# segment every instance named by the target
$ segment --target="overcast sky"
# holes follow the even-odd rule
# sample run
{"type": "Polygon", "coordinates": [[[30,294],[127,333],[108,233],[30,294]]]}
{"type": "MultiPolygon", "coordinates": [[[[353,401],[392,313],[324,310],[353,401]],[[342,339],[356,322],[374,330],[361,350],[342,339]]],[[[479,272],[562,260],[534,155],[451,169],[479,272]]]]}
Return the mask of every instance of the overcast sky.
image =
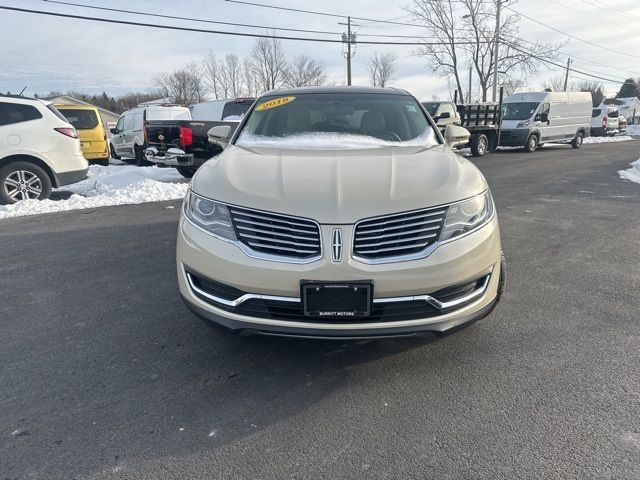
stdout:
{"type": "MultiPolygon", "coordinates": [[[[250,53],[254,40],[249,38],[164,30],[51,17],[0,10],[0,91],[19,91],[27,84],[26,93],[75,90],[113,95],[151,89],[153,76],[162,71],[175,69],[191,61],[199,61],[210,48],[217,54],[234,53],[242,56],[250,53]]],[[[571,39],[562,51],[585,60],[576,59],[573,67],[601,73],[612,78],[640,77],[640,0],[521,0],[509,2],[513,9],[568,34],[623,53],[612,52],[571,39]]],[[[342,32],[338,18],[281,11],[215,0],[67,0],[71,2],[204,19],[282,27],[342,32]]],[[[367,60],[375,50],[395,52],[398,56],[397,71],[393,85],[407,89],[422,99],[450,96],[447,80],[433,73],[422,58],[413,55],[413,47],[359,45],[353,63],[353,85],[368,84],[367,60]]],[[[261,3],[378,19],[411,20],[404,8],[412,0],[256,0],[261,3]]],[[[253,32],[260,30],[111,13],[50,3],[40,0],[0,0],[0,5],[153,23],[174,24],[198,28],[253,32]]],[[[342,82],[346,74],[341,45],[282,41],[288,58],[303,52],[325,63],[331,81],[342,82]]],[[[520,35],[528,41],[561,42],[569,37],[522,18],[520,35]]],[[[358,21],[357,33],[364,34],[420,35],[420,28],[358,21]]],[[[560,68],[550,71],[543,66],[537,75],[525,79],[529,88],[539,89],[544,79],[562,73],[560,68]]],[[[619,84],[605,83],[606,90],[612,95],[619,89],[619,84]]],[[[281,31],[282,35],[306,35],[281,31]]],[[[330,38],[326,35],[308,34],[330,38]]]]}

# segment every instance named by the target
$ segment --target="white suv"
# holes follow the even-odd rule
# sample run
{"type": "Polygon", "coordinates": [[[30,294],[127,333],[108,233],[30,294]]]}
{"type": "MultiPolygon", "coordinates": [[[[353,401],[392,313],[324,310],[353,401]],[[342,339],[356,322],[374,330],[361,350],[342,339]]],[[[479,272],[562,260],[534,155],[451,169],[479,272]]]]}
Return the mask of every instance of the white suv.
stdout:
{"type": "Polygon", "coordinates": [[[88,170],[88,164],[82,154],[80,142],[77,131],[51,103],[30,98],[0,95],[0,204],[11,204],[20,200],[49,198],[52,188],[76,182],[85,178],[88,170]]]}

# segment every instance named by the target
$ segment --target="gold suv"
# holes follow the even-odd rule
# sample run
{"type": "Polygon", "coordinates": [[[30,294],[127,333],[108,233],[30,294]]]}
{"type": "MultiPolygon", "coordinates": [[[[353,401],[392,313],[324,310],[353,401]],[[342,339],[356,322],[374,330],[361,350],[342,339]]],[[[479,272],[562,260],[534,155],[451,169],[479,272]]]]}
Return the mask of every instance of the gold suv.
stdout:
{"type": "Polygon", "coordinates": [[[488,185],[480,171],[470,162],[452,152],[451,148],[468,142],[469,133],[459,126],[448,126],[443,137],[421,104],[407,92],[394,89],[343,87],[313,88],[270,91],[256,102],[231,138],[229,126],[216,126],[209,131],[209,138],[227,147],[196,172],[183,205],[177,240],[177,269],[180,291],[187,305],[199,316],[237,331],[323,338],[351,338],[408,335],[423,331],[441,332],[488,315],[499,299],[505,282],[498,221],[488,185]]]}

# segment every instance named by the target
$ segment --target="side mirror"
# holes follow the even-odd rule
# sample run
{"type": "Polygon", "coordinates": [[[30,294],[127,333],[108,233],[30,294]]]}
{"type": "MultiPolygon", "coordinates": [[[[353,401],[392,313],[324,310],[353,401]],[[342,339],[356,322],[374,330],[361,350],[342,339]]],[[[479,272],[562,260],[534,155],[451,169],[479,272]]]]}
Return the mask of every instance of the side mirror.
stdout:
{"type": "Polygon", "coordinates": [[[548,113],[545,112],[540,114],[540,121],[544,123],[548,123],[549,121],[549,117],[548,113]]]}
{"type": "Polygon", "coordinates": [[[231,126],[227,125],[219,125],[211,128],[208,132],[208,141],[211,143],[219,143],[226,144],[229,142],[231,135],[231,126]]]}
{"type": "Polygon", "coordinates": [[[462,127],[453,125],[448,125],[445,129],[444,136],[445,142],[448,146],[452,148],[468,144],[470,137],[470,132],[466,129],[462,127]]]}
{"type": "Polygon", "coordinates": [[[443,119],[447,119],[451,118],[451,113],[449,112],[444,112],[438,116],[440,117],[438,118],[443,119]]]}
{"type": "Polygon", "coordinates": [[[112,128],[109,130],[111,134],[117,134],[118,132],[117,128],[112,128]]]}

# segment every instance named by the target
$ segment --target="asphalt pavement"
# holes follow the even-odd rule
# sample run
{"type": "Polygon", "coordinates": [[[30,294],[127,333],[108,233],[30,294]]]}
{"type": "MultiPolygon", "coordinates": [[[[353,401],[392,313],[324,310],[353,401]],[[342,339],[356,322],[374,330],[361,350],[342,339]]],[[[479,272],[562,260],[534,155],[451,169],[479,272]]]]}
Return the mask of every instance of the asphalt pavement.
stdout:
{"type": "Polygon", "coordinates": [[[179,201],[115,207],[0,220],[0,479],[388,479],[428,478],[437,479],[638,479],[640,471],[640,185],[621,181],[615,172],[640,156],[640,141],[586,146],[576,151],[562,145],[534,153],[500,152],[474,161],[486,175],[496,200],[509,274],[504,299],[490,317],[448,337],[346,342],[236,336],[203,324],[183,306],[176,287],[174,250],[179,201]]]}

